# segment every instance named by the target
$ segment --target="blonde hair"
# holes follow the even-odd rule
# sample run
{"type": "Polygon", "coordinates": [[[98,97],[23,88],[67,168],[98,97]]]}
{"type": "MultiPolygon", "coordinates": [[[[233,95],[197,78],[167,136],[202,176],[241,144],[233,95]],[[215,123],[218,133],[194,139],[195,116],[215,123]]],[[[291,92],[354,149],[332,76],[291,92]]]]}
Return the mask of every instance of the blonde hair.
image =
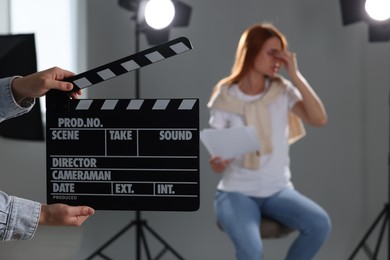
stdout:
{"type": "Polygon", "coordinates": [[[254,25],[245,30],[240,38],[236,52],[235,59],[230,75],[220,80],[213,89],[212,94],[219,90],[221,86],[234,84],[239,82],[248,72],[252,67],[254,63],[255,58],[262,48],[265,42],[270,38],[275,37],[279,39],[282,45],[282,50],[288,49],[287,48],[288,43],[284,35],[275,27],[271,24],[267,23],[263,23],[254,25]]]}

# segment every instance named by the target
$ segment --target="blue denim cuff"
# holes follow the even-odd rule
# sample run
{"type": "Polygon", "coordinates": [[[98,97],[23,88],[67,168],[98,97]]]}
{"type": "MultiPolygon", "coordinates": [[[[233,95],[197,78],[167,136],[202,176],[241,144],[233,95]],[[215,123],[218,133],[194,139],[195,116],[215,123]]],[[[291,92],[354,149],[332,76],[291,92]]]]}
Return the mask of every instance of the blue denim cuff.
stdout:
{"type": "Polygon", "coordinates": [[[29,103],[23,103],[23,107],[15,101],[14,97],[13,96],[11,85],[13,80],[19,77],[17,76],[13,77],[4,78],[0,79],[0,121],[10,118],[18,116],[26,113],[30,111],[35,103],[35,99],[31,99],[29,103]]]}
{"type": "Polygon", "coordinates": [[[31,239],[34,235],[38,227],[41,207],[40,203],[25,199],[12,196],[10,196],[11,200],[10,207],[10,211],[8,215],[8,220],[6,226],[5,234],[2,240],[27,240],[31,239]]]}

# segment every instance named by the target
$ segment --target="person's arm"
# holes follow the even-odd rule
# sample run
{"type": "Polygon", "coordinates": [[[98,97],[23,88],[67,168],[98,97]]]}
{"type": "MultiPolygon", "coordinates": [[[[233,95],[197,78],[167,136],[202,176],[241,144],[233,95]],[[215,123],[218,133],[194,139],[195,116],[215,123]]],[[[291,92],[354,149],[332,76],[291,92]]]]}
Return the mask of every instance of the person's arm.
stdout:
{"type": "MultiPolygon", "coordinates": [[[[8,195],[0,191],[0,240],[22,240],[31,239],[39,225],[74,226],[79,226],[90,216],[95,212],[91,207],[82,206],[76,207],[63,204],[41,205],[40,203],[29,200],[8,195]]],[[[51,89],[66,91],[73,89],[73,84],[60,81],[75,74],[68,71],[55,67],[50,69],[32,74],[25,77],[16,76],[7,78],[0,79],[0,121],[26,113],[31,109],[34,104],[34,99],[44,95],[51,89]]],[[[77,98],[82,92],[80,90],[69,95],[73,98],[77,98]]]]}
{"type": "MultiPolygon", "coordinates": [[[[17,103],[22,103],[26,99],[36,98],[43,96],[51,89],[55,89],[63,91],[69,91],[73,89],[72,83],[68,82],[60,81],[66,78],[70,77],[74,75],[72,72],[58,68],[59,67],[53,67],[53,68],[38,72],[24,77],[16,78],[12,83],[12,92],[15,99],[17,103]]],[[[82,93],[80,91],[72,94],[72,98],[77,98],[77,95],[82,93]]]]}
{"type": "Polygon", "coordinates": [[[86,206],[71,206],[64,204],[57,203],[48,205],[42,204],[41,207],[41,212],[39,220],[39,224],[42,225],[67,226],[81,226],[84,221],[92,215],[93,215],[95,210],[90,207],[86,206]]]}
{"type": "Polygon", "coordinates": [[[86,219],[95,213],[92,208],[85,206],[71,206],[63,204],[56,204],[46,205],[33,201],[13,196],[10,196],[5,193],[0,191],[0,241],[19,240],[28,240],[33,237],[39,225],[64,226],[81,226],[86,219]]]}
{"type": "MultiPolygon", "coordinates": [[[[30,111],[35,103],[35,99],[44,95],[51,89],[55,89],[65,91],[70,91],[73,87],[72,83],[60,81],[63,79],[74,75],[73,73],[56,67],[39,72],[23,77],[19,76],[15,76],[7,78],[0,78],[0,122],[7,119],[21,115],[30,111]]],[[[82,94],[81,90],[70,93],[70,97],[75,98],[82,94]]]]}
{"type": "Polygon", "coordinates": [[[29,103],[19,104],[14,99],[11,86],[16,77],[10,77],[8,78],[4,78],[0,79],[0,122],[4,120],[24,114],[30,111],[33,106],[35,102],[33,98],[29,103]]]}
{"type": "Polygon", "coordinates": [[[322,126],[326,124],[328,119],[323,103],[300,72],[297,65],[296,54],[286,51],[278,54],[278,58],[282,60],[293,84],[298,89],[302,96],[302,100],[297,102],[293,107],[292,111],[301,118],[307,123],[313,126],[322,126]]]}
{"type": "Polygon", "coordinates": [[[32,238],[38,226],[39,222],[40,211],[41,205],[37,202],[20,198],[13,196],[9,196],[5,193],[0,191],[0,241],[19,240],[27,240],[32,238]]]}

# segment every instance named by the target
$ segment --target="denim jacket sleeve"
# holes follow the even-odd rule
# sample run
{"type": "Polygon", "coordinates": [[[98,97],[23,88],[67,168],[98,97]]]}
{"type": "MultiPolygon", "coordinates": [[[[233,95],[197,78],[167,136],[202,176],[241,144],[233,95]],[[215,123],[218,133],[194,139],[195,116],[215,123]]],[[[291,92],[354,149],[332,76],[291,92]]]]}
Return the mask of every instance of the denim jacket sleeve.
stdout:
{"type": "Polygon", "coordinates": [[[16,102],[13,96],[11,86],[12,81],[18,77],[11,77],[7,78],[1,78],[0,81],[0,122],[10,118],[16,117],[26,113],[30,111],[35,103],[34,99],[32,99],[30,103],[24,103],[23,106],[22,106],[16,102]]]}
{"type": "MultiPolygon", "coordinates": [[[[31,239],[37,228],[39,220],[41,205],[40,203],[12,196],[8,196],[5,192],[0,191],[0,241],[11,240],[22,240],[31,239]]],[[[34,103],[20,105],[16,103],[12,93],[11,84],[16,77],[6,78],[0,79],[0,122],[7,119],[21,115],[28,112],[33,107],[34,103]]]]}
{"type": "Polygon", "coordinates": [[[27,240],[32,238],[38,226],[40,214],[41,205],[40,203],[13,196],[8,196],[5,192],[0,191],[0,241],[19,240],[27,240]]]}

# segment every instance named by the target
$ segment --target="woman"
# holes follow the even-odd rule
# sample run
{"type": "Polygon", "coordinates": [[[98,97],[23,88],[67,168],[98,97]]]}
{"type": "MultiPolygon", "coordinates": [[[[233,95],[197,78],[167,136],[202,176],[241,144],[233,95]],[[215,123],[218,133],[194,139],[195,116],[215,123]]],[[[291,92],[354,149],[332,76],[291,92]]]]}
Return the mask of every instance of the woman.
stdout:
{"type": "Polygon", "coordinates": [[[263,249],[259,229],[261,216],[272,218],[289,227],[299,231],[299,235],[289,249],[286,259],[304,260],[313,258],[327,239],[331,226],[328,214],[317,204],[294,189],[291,180],[289,150],[289,144],[301,138],[305,134],[301,120],[313,126],[324,126],[327,122],[327,116],[322,102],[298,70],[295,54],[287,50],[287,42],[283,34],[270,24],[258,24],[247,29],[241,36],[231,74],[219,82],[214,89],[208,106],[211,110],[210,125],[215,128],[222,128],[252,125],[256,127],[261,150],[229,160],[224,160],[217,156],[212,156],[210,163],[213,170],[223,174],[217,188],[215,203],[215,210],[218,221],[235,246],[236,256],[238,260],[262,259],[263,249]],[[291,81],[284,78],[277,73],[283,65],[291,81]]]}

